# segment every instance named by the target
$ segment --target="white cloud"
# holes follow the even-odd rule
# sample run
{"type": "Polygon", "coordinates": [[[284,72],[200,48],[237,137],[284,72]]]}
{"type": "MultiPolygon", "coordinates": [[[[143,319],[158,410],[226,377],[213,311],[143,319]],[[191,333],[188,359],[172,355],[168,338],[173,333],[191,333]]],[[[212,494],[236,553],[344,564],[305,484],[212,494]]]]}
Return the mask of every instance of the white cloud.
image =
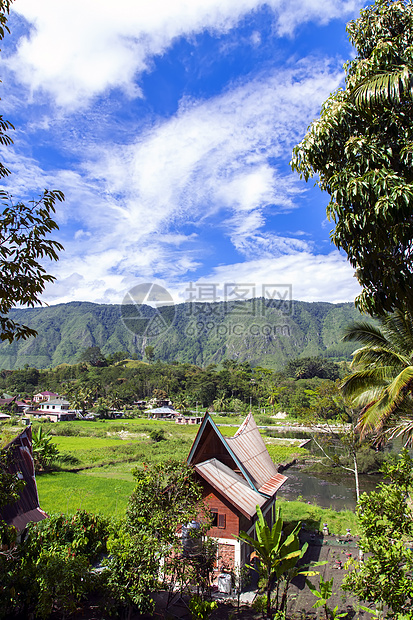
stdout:
{"type": "Polygon", "coordinates": [[[215,286],[219,301],[224,301],[225,284],[237,284],[241,289],[248,284],[247,298],[263,295],[263,286],[272,287],[278,286],[281,291],[286,291],[288,286],[292,286],[292,299],[309,302],[322,301],[333,303],[352,302],[361,290],[354,276],[353,269],[337,250],[327,255],[318,255],[307,252],[298,252],[285,256],[261,258],[240,263],[216,267],[211,274],[199,280],[194,279],[191,286],[191,277],[175,279],[173,271],[168,278],[151,278],[149,274],[143,274],[137,277],[122,277],[118,274],[109,274],[100,264],[100,257],[96,257],[96,261],[88,259],[87,272],[83,269],[84,276],[76,271],[65,276],[68,265],[63,271],[57,282],[47,288],[45,299],[48,303],[65,303],[75,300],[91,301],[98,303],[121,303],[126,292],[138,284],[155,281],[167,289],[177,304],[190,300],[188,289],[192,288],[196,297],[200,285],[209,284],[215,286]]]}
{"type": "Polygon", "coordinates": [[[34,94],[37,90],[48,92],[59,105],[70,109],[87,104],[92,97],[112,88],[121,88],[130,97],[141,96],[141,92],[135,81],[137,75],[150,69],[151,59],[165,52],[178,37],[188,37],[206,30],[218,34],[224,33],[233,27],[248,13],[265,5],[274,11],[275,28],[278,35],[291,35],[299,24],[309,20],[325,23],[334,18],[353,16],[362,3],[358,0],[234,0],[152,0],[148,3],[141,0],[118,0],[115,6],[108,0],[20,0],[12,7],[32,25],[29,35],[21,39],[16,54],[8,60],[8,65],[34,94]]]}
{"type": "MultiPolygon", "coordinates": [[[[315,301],[324,301],[335,303],[353,301],[361,290],[354,276],[353,270],[349,264],[337,250],[327,255],[317,255],[306,252],[302,252],[291,255],[274,258],[266,258],[235,264],[216,267],[210,276],[194,283],[195,296],[200,285],[209,283],[217,286],[217,292],[220,297],[219,301],[225,300],[225,283],[235,283],[246,288],[246,284],[250,284],[248,297],[257,297],[263,295],[263,286],[272,287],[277,285],[285,291],[287,286],[292,286],[292,299],[310,302],[315,301]]],[[[187,287],[175,287],[174,292],[175,299],[181,302],[189,300],[188,294],[185,290],[187,287]]]]}
{"type": "MultiPolygon", "coordinates": [[[[322,101],[339,83],[341,71],[321,61],[309,60],[267,76],[239,84],[221,96],[200,103],[185,101],[173,118],[158,122],[138,135],[132,145],[120,145],[82,142],[82,160],[77,169],[43,172],[35,162],[18,154],[18,148],[10,152],[15,173],[11,179],[17,194],[25,196],[36,187],[58,187],[66,193],[67,203],[58,212],[65,252],[53,269],[60,283],[48,288],[46,299],[53,302],[77,299],[118,303],[114,291],[122,292],[133,284],[136,278],[163,278],[168,282],[181,280],[201,266],[205,255],[215,251],[214,240],[207,246],[200,239],[202,229],[217,230],[228,237],[237,251],[249,261],[254,257],[269,261],[288,253],[293,261],[301,253],[312,257],[311,244],[299,239],[264,230],[267,216],[296,208],[297,201],[304,189],[297,176],[270,166],[268,158],[276,159],[285,166],[289,159],[292,145],[297,141],[322,101]]],[[[78,155],[79,148],[76,141],[74,149],[78,155]]]]}
{"type": "MultiPolygon", "coordinates": [[[[201,103],[187,102],[172,119],[159,123],[139,136],[133,145],[118,147],[110,144],[96,153],[94,162],[89,164],[89,174],[101,183],[104,193],[120,196],[105,242],[113,245],[116,239],[123,238],[127,248],[165,245],[165,232],[184,223],[197,229],[211,225],[219,211],[221,231],[225,232],[239,251],[249,254],[252,246],[262,245],[263,235],[256,236],[264,224],[268,213],[280,213],[297,207],[296,199],[305,190],[296,175],[281,172],[268,164],[268,157],[278,158],[286,165],[290,157],[291,149],[322,100],[338,85],[342,73],[331,69],[322,62],[309,61],[292,69],[288,68],[267,79],[262,78],[240,85],[223,95],[201,103]]],[[[268,251],[275,252],[278,239],[280,254],[289,246],[289,251],[308,248],[300,242],[267,235],[268,251]]],[[[150,266],[152,258],[160,266],[157,253],[152,251],[146,255],[146,264],[150,266]]],[[[123,264],[130,266],[129,260],[123,264]]]]}

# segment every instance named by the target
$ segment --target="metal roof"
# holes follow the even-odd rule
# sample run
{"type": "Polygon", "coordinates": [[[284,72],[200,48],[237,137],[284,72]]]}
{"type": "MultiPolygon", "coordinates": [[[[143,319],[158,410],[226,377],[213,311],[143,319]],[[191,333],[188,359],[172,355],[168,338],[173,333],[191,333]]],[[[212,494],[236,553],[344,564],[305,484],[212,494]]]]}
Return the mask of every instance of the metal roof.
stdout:
{"type": "Polygon", "coordinates": [[[259,488],[259,492],[271,496],[273,496],[284,483],[288,478],[280,473],[277,473],[261,487],[259,488]]]}
{"type": "MultiPolygon", "coordinates": [[[[259,490],[274,477],[278,473],[277,468],[270,456],[251,412],[232,438],[225,438],[230,447],[249,474],[252,479],[257,490],[259,490]]],[[[273,493],[268,493],[268,495],[273,495],[273,493]]]]}
{"type": "Polygon", "coordinates": [[[40,521],[48,516],[39,506],[39,500],[37,490],[32,452],[32,437],[31,426],[27,428],[4,448],[12,451],[12,459],[7,471],[11,473],[21,475],[26,483],[20,493],[19,500],[0,509],[0,517],[6,521],[9,525],[13,525],[19,530],[23,529],[31,521],[40,521]]]}
{"type": "Polygon", "coordinates": [[[263,506],[267,500],[265,496],[256,491],[252,490],[246,481],[229,467],[218,460],[214,458],[198,464],[194,466],[195,470],[216,490],[220,493],[243,514],[251,519],[256,513],[256,505],[263,506]]]}
{"type": "Polygon", "coordinates": [[[188,457],[188,462],[208,483],[246,516],[250,518],[256,514],[256,505],[263,506],[269,499],[274,497],[277,491],[288,478],[279,473],[269,454],[251,412],[232,438],[224,438],[210,416],[206,414],[195,439],[188,457]]]}
{"type": "Polygon", "coordinates": [[[146,409],[146,413],[150,414],[155,413],[177,413],[177,411],[171,407],[167,406],[165,406],[161,407],[152,409],[146,409]]]}
{"type": "MultiPolygon", "coordinates": [[[[230,446],[208,413],[206,413],[191,448],[187,461],[188,465],[195,465],[201,461],[197,452],[210,431],[212,432],[218,440],[223,449],[233,460],[236,469],[238,469],[253,491],[257,490],[256,485],[242,463],[237,456],[232,450],[230,446]]],[[[209,458],[217,457],[222,458],[222,455],[218,454],[209,454],[209,458]]],[[[207,459],[203,458],[202,462],[207,459]]]]}

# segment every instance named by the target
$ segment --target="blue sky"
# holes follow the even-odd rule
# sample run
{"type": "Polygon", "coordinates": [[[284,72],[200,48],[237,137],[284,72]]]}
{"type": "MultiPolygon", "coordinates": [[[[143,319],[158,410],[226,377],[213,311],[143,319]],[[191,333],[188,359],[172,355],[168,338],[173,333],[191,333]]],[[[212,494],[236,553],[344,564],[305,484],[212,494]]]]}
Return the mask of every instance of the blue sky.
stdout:
{"type": "Polygon", "coordinates": [[[257,296],[265,285],[292,285],[292,298],[309,301],[352,301],[360,290],[351,267],[328,240],[332,225],[325,218],[327,199],[313,183],[304,183],[289,168],[292,148],[301,139],[329,93],[343,83],[343,64],[353,53],[345,33],[346,22],[357,17],[362,4],[356,0],[194,0],[119,0],[115,3],[104,0],[15,0],[9,23],[12,33],[3,41],[1,79],[2,113],[15,124],[14,146],[2,152],[2,161],[14,172],[7,182],[15,197],[32,199],[44,188],[64,190],[66,200],[57,213],[60,230],[56,237],[66,247],[58,263],[48,265],[58,280],[45,291],[44,300],[49,304],[78,300],[119,304],[128,290],[142,282],[156,282],[166,287],[176,301],[188,300],[188,284],[211,284],[216,299],[224,299],[225,284],[238,283],[257,296]]]}

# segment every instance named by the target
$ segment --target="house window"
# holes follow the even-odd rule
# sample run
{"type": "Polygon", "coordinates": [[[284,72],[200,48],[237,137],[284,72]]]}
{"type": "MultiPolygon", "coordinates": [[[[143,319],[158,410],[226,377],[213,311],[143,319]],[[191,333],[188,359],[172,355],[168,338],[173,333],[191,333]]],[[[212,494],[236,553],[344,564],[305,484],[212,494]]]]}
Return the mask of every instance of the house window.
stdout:
{"type": "Polygon", "coordinates": [[[220,528],[225,529],[226,525],[226,515],[224,514],[218,514],[218,528],[220,528]]]}
{"type": "Polygon", "coordinates": [[[225,529],[226,525],[226,515],[221,513],[218,513],[218,509],[212,508],[211,511],[212,516],[212,520],[211,527],[216,527],[221,529],[225,529]]]}

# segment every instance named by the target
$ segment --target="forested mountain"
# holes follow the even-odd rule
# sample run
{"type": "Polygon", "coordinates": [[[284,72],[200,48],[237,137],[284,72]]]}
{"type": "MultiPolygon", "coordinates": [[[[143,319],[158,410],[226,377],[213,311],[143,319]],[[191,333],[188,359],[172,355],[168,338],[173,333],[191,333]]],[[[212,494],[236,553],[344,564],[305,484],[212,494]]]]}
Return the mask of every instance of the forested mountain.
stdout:
{"type": "Polygon", "coordinates": [[[282,368],[289,359],[312,356],[323,356],[338,360],[349,359],[355,345],[341,342],[341,330],[353,320],[361,317],[352,303],[333,304],[321,302],[308,303],[299,301],[279,303],[274,300],[253,299],[247,301],[207,304],[194,304],[188,303],[164,307],[103,305],[86,302],[74,302],[48,307],[12,310],[10,317],[37,330],[38,336],[25,341],[0,344],[0,368],[9,369],[22,368],[26,365],[39,368],[53,367],[61,363],[76,363],[83,349],[98,345],[105,355],[125,350],[132,357],[143,359],[146,346],[153,345],[155,359],[193,363],[202,366],[228,358],[276,369],[282,368]]]}

